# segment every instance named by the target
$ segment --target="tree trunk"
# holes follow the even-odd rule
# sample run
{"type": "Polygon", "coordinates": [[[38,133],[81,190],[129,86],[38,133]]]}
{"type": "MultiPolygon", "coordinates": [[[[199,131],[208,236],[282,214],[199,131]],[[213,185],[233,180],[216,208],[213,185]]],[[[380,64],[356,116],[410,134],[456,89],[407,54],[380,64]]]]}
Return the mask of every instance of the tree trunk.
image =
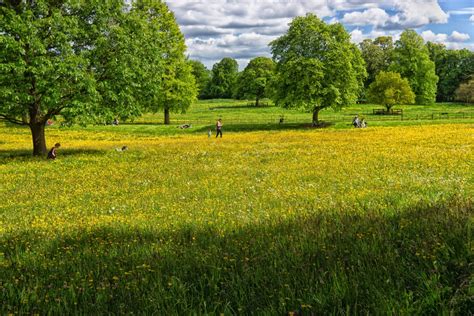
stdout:
{"type": "Polygon", "coordinates": [[[313,119],[312,126],[318,126],[319,124],[318,116],[319,114],[320,108],[316,108],[318,109],[313,110],[313,119]]]}
{"type": "Polygon", "coordinates": [[[32,134],[33,144],[33,155],[36,156],[43,156],[47,154],[47,151],[45,137],[45,124],[42,122],[38,123],[30,123],[30,129],[32,134]]]}
{"type": "Polygon", "coordinates": [[[386,105],[387,114],[390,114],[392,106],[393,105],[386,105]]]}
{"type": "Polygon", "coordinates": [[[259,107],[259,98],[257,95],[256,100],[256,107],[259,107]]]}
{"type": "Polygon", "coordinates": [[[170,113],[168,108],[165,108],[164,111],[164,123],[165,125],[169,125],[170,123],[170,113]]]}

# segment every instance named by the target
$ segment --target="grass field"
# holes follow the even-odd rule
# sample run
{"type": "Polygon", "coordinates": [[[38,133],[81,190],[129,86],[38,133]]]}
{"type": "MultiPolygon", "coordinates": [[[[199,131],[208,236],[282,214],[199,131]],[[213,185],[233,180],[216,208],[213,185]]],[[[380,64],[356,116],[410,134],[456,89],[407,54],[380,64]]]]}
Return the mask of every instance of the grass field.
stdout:
{"type": "MultiPolygon", "coordinates": [[[[234,129],[227,125],[222,139],[206,138],[206,123],[189,130],[147,124],[62,128],[54,126],[47,130],[48,143],[62,142],[57,161],[29,157],[31,149],[29,130],[0,126],[0,314],[102,314],[106,313],[177,314],[259,314],[280,315],[300,309],[303,315],[318,314],[467,314],[473,309],[472,240],[474,181],[473,123],[470,119],[456,120],[440,119],[415,126],[374,126],[364,129],[335,128],[311,129],[303,125],[281,130],[274,128],[247,128],[235,122],[234,129]],[[129,145],[129,151],[117,152],[114,148],[129,145]]],[[[234,107],[225,118],[255,115],[234,107]]],[[[156,122],[156,115],[147,115],[141,123],[156,122]]],[[[199,111],[195,109],[187,116],[196,119],[199,111]]],[[[277,111],[271,107],[257,111],[277,111]]]]}

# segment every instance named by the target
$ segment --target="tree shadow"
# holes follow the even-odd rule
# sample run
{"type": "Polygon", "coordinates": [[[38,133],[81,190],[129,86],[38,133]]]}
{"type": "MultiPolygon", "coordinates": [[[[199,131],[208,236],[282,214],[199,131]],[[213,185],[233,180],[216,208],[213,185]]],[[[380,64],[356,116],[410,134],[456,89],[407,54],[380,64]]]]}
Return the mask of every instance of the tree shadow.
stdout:
{"type": "Polygon", "coordinates": [[[5,267],[1,273],[4,304],[0,308],[2,312],[44,313],[114,314],[133,313],[188,314],[192,311],[198,314],[283,314],[300,309],[300,315],[341,314],[351,311],[356,314],[376,314],[394,310],[402,314],[415,314],[448,310],[461,314],[469,313],[469,218],[474,212],[472,204],[454,200],[446,205],[426,207],[416,205],[392,215],[382,215],[376,210],[364,214],[336,213],[320,213],[289,220],[275,219],[270,223],[227,230],[216,227],[185,224],[163,228],[125,226],[118,223],[114,226],[76,231],[48,238],[34,232],[2,235],[0,263],[5,267]]]}
{"type": "MultiPolygon", "coordinates": [[[[234,123],[224,125],[223,132],[243,132],[266,131],[274,131],[297,130],[307,130],[329,128],[335,124],[332,122],[321,122],[321,124],[313,127],[311,123],[285,123],[281,124],[275,123],[262,124],[242,123],[238,124],[234,123]]],[[[194,132],[197,133],[201,133],[206,131],[210,129],[212,130],[215,128],[214,125],[209,125],[204,127],[195,129],[194,132]]]]}
{"type": "Polygon", "coordinates": [[[219,106],[209,107],[209,110],[216,110],[235,109],[262,109],[275,107],[277,106],[271,105],[262,105],[258,106],[254,105],[231,105],[227,106],[223,105],[225,106],[219,106]]]}
{"type": "MultiPolygon", "coordinates": [[[[2,162],[6,163],[11,160],[47,160],[47,155],[41,156],[33,156],[32,150],[6,150],[0,149],[0,165],[2,162]]],[[[59,149],[58,152],[58,160],[61,157],[66,157],[84,155],[105,155],[107,151],[106,150],[90,149],[59,149]]]]}

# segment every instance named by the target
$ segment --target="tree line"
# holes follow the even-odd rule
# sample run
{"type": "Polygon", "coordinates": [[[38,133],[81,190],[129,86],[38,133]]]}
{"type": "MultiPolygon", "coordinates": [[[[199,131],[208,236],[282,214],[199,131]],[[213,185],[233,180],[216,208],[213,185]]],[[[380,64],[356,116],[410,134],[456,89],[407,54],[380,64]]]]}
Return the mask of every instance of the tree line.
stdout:
{"type": "MultiPolygon", "coordinates": [[[[359,99],[368,100],[369,87],[381,72],[397,73],[408,80],[410,87],[415,94],[415,104],[429,104],[435,101],[440,102],[450,102],[454,101],[469,102],[474,102],[474,94],[469,92],[474,90],[474,52],[467,49],[449,49],[443,44],[429,42],[425,43],[420,35],[413,30],[405,30],[399,40],[394,42],[392,36],[383,36],[372,39],[366,39],[357,46],[364,61],[367,74],[359,99]]],[[[266,57],[259,57],[252,59],[246,68],[239,74],[237,60],[227,57],[216,63],[210,71],[199,61],[192,60],[191,62],[198,87],[200,99],[226,98],[247,99],[254,99],[257,106],[262,98],[272,98],[271,82],[273,82],[276,68],[274,60],[266,57]]]]}
{"type": "Polygon", "coordinates": [[[287,32],[269,44],[273,58],[259,57],[252,60],[240,74],[237,62],[231,58],[224,58],[209,70],[200,62],[187,59],[185,41],[174,16],[163,0],[4,0],[0,4],[0,119],[15,124],[28,126],[31,131],[34,155],[46,154],[45,125],[48,120],[60,115],[64,124],[108,123],[116,118],[132,119],[146,112],[163,112],[165,124],[169,124],[171,112],[185,112],[197,98],[227,98],[254,99],[257,107],[263,98],[271,98],[279,107],[295,108],[312,113],[313,125],[319,125],[318,115],[321,110],[328,107],[339,109],[366,97],[389,108],[395,104],[408,103],[428,104],[438,100],[451,101],[457,93],[472,103],[473,52],[448,50],[442,45],[426,43],[414,30],[406,30],[395,43],[389,36],[365,41],[358,46],[350,42],[350,35],[341,24],[328,24],[313,14],[294,18],[287,32]]]}

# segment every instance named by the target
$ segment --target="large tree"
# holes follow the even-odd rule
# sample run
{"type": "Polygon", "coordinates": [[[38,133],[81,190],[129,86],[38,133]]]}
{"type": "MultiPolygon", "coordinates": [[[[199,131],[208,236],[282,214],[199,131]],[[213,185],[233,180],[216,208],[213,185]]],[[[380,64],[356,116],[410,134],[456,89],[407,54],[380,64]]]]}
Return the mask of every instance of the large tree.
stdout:
{"type": "Polygon", "coordinates": [[[0,118],[16,124],[28,125],[33,136],[33,155],[44,155],[46,151],[44,127],[48,119],[61,115],[65,121],[94,122],[110,121],[114,117],[128,118],[136,116],[149,107],[162,95],[162,81],[174,52],[176,39],[183,38],[174,31],[177,27],[174,18],[162,0],[112,0],[108,1],[92,0],[42,0],[28,1],[8,0],[0,2],[0,118]]]}
{"type": "Polygon", "coordinates": [[[435,72],[435,64],[430,58],[428,49],[424,43],[423,38],[413,30],[408,29],[403,32],[399,40],[395,44],[395,48],[393,52],[393,62],[389,70],[400,73],[403,78],[407,78],[410,84],[412,90],[416,96],[416,103],[425,105],[435,103],[438,78],[435,72]]]}
{"type": "Polygon", "coordinates": [[[401,78],[400,74],[392,72],[387,72],[381,71],[376,77],[375,81],[369,86],[368,95],[370,102],[378,104],[381,104],[386,107],[387,112],[390,113],[391,109],[394,105],[407,104],[413,104],[415,101],[415,96],[410,87],[408,80],[405,78],[401,78]]]}
{"type": "Polygon", "coordinates": [[[449,50],[442,44],[428,42],[427,47],[429,51],[431,60],[435,63],[436,74],[439,78],[437,89],[437,101],[453,101],[455,98],[455,92],[461,83],[467,81],[474,73],[474,52],[465,49],[459,50],[449,50]]]}
{"type": "Polygon", "coordinates": [[[368,76],[365,82],[365,87],[368,87],[375,79],[375,78],[380,71],[387,71],[392,61],[393,46],[393,42],[392,37],[388,36],[377,37],[375,40],[370,39],[366,39],[359,44],[361,50],[362,56],[365,62],[368,76]]]}
{"type": "Polygon", "coordinates": [[[238,74],[238,64],[236,60],[232,58],[226,57],[220,61],[213,65],[212,73],[212,77],[208,87],[208,92],[211,98],[232,98],[234,94],[235,90],[236,82],[238,74]]]}
{"type": "Polygon", "coordinates": [[[273,97],[276,104],[288,108],[299,108],[313,113],[313,125],[318,125],[318,115],[321,109],[330,107],[337,109],[354,103],[360,93],[366,74],[364,62],[358,48],[350,42],[350,36],[340,23],[328,25],[312,13],[302,17],[296,17],[291,23],[287,33],[270,43],[273,57],[277,64],[276,69],[275,92],[273,97]]]}
{"type": "Polygon", "coordinates": [[[255,99],[255,104],[258,108],[261,99],[268,96],[268,88],[274,76],[275,64],[272,59],[265,57],[258,57],[251,60],[244,70],[239,76],[237,86],[237,98],[241,99],[244,98],[251,98],[255,99]]]}

